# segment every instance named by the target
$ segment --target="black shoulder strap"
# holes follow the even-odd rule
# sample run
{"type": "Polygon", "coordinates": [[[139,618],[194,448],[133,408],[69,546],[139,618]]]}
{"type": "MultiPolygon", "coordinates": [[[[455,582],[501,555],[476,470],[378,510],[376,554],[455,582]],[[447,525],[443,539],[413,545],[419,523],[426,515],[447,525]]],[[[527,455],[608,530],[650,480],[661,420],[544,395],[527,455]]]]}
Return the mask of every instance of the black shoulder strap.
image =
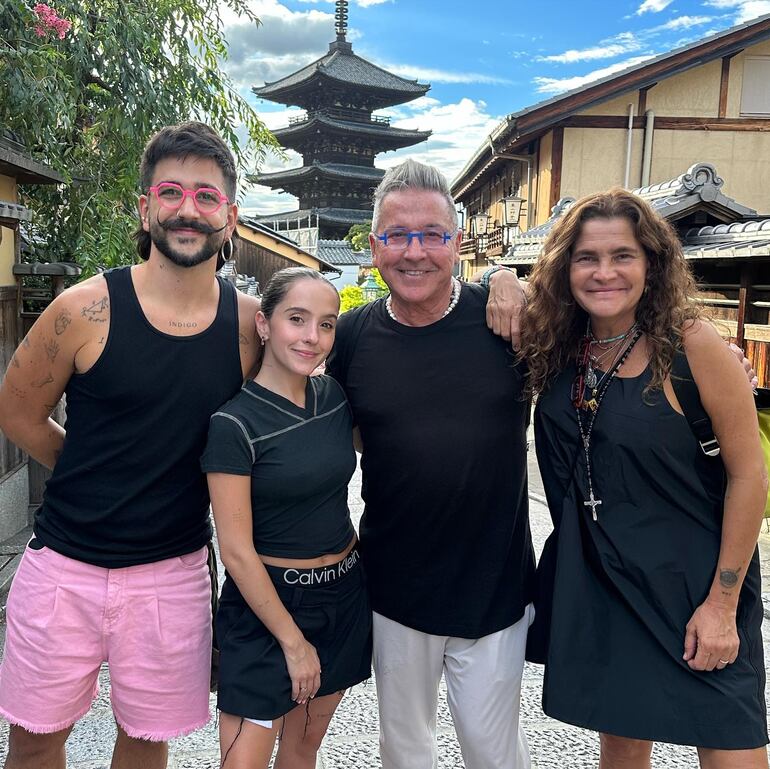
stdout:
{"type": "Polygon", "coordinates": [[[672,362],[671,380],[674,391],[692,431],[698,441],[703,452],[708,456],[714,457],[719,455],[720,451],[719,443],[714,433],[711,421],[702,404],[697,386],[694,380],[686,355],[683,351],[677,351],[672,362]]]}

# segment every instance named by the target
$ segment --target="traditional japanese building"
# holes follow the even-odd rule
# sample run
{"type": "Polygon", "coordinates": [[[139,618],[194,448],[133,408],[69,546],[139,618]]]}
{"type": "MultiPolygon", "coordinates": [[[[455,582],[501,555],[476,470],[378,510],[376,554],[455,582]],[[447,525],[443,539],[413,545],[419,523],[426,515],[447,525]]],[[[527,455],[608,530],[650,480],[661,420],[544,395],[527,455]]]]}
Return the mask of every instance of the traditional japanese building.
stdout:
{"type": "Polygon", "coordinates": [[[299,198],[299,209],[261,218],[262,222],[275,229],[305,231],[304,246],[316,247],[318,238],[343,238],[352,225],[370,221],[372,192],[385,172],[373,165],[377,153],[411,146],[427,139],[432,132],[394,128],[388,119],[373,112],[411,101],[425,94],[431,86],[397,76],[356,55],[347,39],[347,1],[337,1],[336,6],[336,36],[326,55],[282,79],[253,89],[258,98],[302,108],[307,112],[291,119],[287,127],[274,131],[283,146],[297,151],[304,158],[302,167],[251,176],[251,181],[287,192],[299,198]],[[315,230],[315,237],[307,237],[309,230],[315,230]]]}

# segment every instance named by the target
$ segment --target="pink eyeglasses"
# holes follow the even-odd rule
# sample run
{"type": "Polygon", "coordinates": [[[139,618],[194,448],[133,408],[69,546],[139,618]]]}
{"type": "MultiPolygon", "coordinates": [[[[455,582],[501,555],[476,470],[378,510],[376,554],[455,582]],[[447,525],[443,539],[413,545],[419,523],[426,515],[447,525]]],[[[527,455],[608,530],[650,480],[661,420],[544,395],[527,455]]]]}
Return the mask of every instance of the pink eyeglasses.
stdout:
{"type": "Polygon", "coordinates": [[[186,197],[191,197],[198,212],[205,215],[216,213],[224,204],[229,204],[229,199],[216,188],[201,187],[194,190],[190,189],[184,189],[181,185],[171,182],[163,182],[149,188],[149,193],[154,193],[162,207],[171,210],[178,210],[183,204],[186,197]]]}

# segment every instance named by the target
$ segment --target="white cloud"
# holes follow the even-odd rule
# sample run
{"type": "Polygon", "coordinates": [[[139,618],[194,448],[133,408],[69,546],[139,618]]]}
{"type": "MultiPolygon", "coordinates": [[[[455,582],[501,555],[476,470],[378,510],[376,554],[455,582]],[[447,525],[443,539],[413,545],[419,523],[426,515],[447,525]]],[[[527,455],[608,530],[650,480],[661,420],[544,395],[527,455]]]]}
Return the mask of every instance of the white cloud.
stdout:
{"type": "Polygon", "coordinates": [[[654,31],[666,31],[688,29],[707,24],[713,21],[715,17],[709,16],[690,16],[684,15],[672,19],[665,23],[654,28],[654,31]]]}
{"type": "Polygon", "coordinates": [[[580,61],[588,61],[615,57],[627,53],[639,50],[641,45],[632,32],[625,32],[602,42],[599,45],[584,49],[571,49],[562,53],[538,57],[538,61],[560,63],[572,63],[580,61]]]}
{"type": "Polygon", "coordinates": [[[535,77],[533,81],[537,87],[537,93],[555,94],[581,87],[589,83],[611,75],[630,67],[635,66],[652,57],[652,55],[645,55],[631,58],[606,67],[595,70],[585,75],[563,78],[535,77]]]}
{"type": "Polygon", "coordinates": [[[671,4],[674,0],[644,0],[644,1],[637,10],[635,14],[640,15],[647,12],[657,13],[662,11],[671,4]]]}
{"type": "Polygon", "coordinates": [[[378,65],[399,76],[416,79],[422,82],[455,84],[470,83],[500,84],[509,85],[513,82],[505,78],[480,73],[468,72],[457,72],[414,66],[406,64],[382,64],[378,62],[378,65]]]}
{"type": "Polygon", "coordinates": [[[732,9],[735,11],[734,24],[742,23],[763,15],[770,13],[770,0],[707,0],[706,5],[712,7],[723,9],[732,9]]]}

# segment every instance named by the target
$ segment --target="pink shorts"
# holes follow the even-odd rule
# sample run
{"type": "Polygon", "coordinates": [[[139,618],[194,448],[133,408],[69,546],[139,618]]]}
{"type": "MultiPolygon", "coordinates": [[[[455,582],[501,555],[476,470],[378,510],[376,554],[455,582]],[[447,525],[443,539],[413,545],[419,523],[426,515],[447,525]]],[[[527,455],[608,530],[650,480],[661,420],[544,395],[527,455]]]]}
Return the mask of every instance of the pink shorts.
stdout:
{"type": "Polygon", "coordinates": [[[111,569],[91,565],[66,557],[45,547],[39,550],[26,548],[8,598],[5,654],[0,670],[0,716],[32,733],[52,733],[71,726],[88,711],[98,692],[97,679],[101,663],[109,663],[112,708],[117,722],[130,737],[162,742],[200,728],[209,721],[209,685],[211,650],[210,584],[205,547],[193,553],[145,565],[111,569]]]}

